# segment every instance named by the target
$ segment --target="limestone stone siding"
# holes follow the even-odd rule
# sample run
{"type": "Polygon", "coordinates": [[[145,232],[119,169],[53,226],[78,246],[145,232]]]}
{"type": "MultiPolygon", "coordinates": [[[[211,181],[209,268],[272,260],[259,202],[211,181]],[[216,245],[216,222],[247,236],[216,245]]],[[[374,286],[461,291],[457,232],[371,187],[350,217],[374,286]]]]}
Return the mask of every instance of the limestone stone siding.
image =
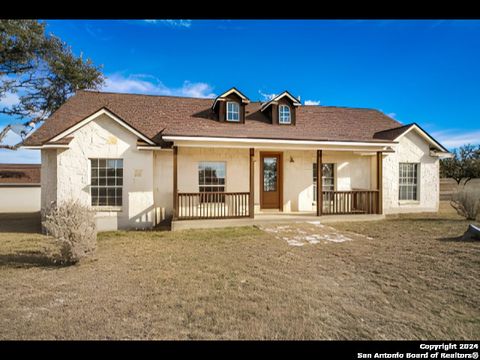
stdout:
{"type": "MultiPolygon", "coordinates": [[[[100,230],[114,230],[118,228],[144,228],[153,226],[155,221],[154,215],[153,172],[154,164],[152,151],[141,151],[136,148],[137,140],[136,136],[111,119],[106,115],[102,115],[74,132],[72,140],[68,149],[58,149],[56,159],[56,199],[58,203],[70,199],[75,199],[86,205],[90,205],[90,158],[123,159],[124,168],[123,185],[123,204],[121,208],[115,209],[102,209],[97,211],[97,222],[100,230]]],[[[54,199],[53,193],[48,184],[49,178],[55,176],[55,166],[50,160],[50,150],[44,151],[45,169],[50,175],[44,177],[42,165],[42,187],[45,183],[47,188],[44,195],[45,201],[54,199]]]]}
{"type": "Polygon", "coordinates": [[[402,137],[395,149],[395,153],[390,153],[384,157],[383,168],[383,197],[384,213],[388,214],[412,212],[434,212],[438,211],[439,201],[439,162],[438,158],[430,156],[429,145],[426,141],[417,134],[412,131],[402,137]],[[418,201],[399,201],[399,163],[403,162],[419,163],[419,187],[418,185],[419,196],[418,201]]]}

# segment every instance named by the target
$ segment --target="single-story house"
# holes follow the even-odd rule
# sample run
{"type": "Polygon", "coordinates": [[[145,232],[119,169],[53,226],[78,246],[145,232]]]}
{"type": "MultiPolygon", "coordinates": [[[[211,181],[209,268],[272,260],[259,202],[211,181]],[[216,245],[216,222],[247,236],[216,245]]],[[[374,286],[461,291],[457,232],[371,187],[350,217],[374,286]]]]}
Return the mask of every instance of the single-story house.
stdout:
{"type": "Polygon", "coordinates": [[[74,199],[90,206],[96,211],[99,230],[152,227],[166,219],[172,218],[173,222],[243,218],[252,218],[268,212],[329,216],[341,214],[389,214],[411,212],[436,212],[439,205],[439,157],[450,155],[447,149],[415,123],[404,125],[377,110],[327,106],[304,105],[287,91],[266,102],[252,101],[238,89],[233,88],[213,99],[79,91],[65,102],[44,124],[25,141],[23,148],[41,150],[42,210],[51,203],[74,199]]]}
{"type": "Polygon", "coordinates": [[[39,212],[41,207],[41,182],[40,177],[41,169],[40,164],[0,164],[0,213],[16,213],[39,212]]]}

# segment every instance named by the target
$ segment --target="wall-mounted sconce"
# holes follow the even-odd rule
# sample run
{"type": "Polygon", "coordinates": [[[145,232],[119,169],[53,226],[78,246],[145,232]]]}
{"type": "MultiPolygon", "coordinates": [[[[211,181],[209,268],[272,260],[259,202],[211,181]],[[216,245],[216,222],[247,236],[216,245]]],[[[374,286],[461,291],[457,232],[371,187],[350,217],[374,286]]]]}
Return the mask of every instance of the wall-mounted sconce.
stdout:
{"type": "Polygon", "coordinates": [[[290,163],[294,163],[294,160],[292,156],[290,156],[290,163]]]}

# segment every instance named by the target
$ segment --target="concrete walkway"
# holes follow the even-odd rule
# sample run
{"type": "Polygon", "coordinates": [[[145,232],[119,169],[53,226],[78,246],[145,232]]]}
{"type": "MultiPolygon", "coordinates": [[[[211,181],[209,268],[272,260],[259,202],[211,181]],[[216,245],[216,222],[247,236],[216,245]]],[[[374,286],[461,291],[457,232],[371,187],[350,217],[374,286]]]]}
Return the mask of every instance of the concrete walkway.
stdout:
{"type": "Polygon", "coordinates": [[[257,213],[254,218],[222,219],[181,220],[172,221],[171,230],[173,231],[189,229],[210,228],[232,227],[241,226],[259,226],[267,224],[299,223],[315,222],[319,222],[323,224],[328,223],[341,222],[364,221],[375,221],[384,219],[385,215],[374,214],[368,215],[361,214],[349,215],[333,215],[317,216],[312,212],[283,213],[277,212],[266,212],[264,213],[257,213]]]}

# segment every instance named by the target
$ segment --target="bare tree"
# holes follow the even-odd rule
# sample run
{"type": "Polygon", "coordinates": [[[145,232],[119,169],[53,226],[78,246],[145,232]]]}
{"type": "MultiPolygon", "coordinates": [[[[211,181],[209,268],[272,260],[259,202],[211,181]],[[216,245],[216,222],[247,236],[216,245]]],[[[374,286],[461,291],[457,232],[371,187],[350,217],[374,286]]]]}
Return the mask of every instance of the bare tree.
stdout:
{"type": "Polygon", "coordinates": [[[478,146],[468,144],[452,151],[454,157],[441,160],[440,165],[441,177],[453,178],[459,186],[463,179],[465,186],[471,179],[480,177],[480,145],[478,146]]]}

